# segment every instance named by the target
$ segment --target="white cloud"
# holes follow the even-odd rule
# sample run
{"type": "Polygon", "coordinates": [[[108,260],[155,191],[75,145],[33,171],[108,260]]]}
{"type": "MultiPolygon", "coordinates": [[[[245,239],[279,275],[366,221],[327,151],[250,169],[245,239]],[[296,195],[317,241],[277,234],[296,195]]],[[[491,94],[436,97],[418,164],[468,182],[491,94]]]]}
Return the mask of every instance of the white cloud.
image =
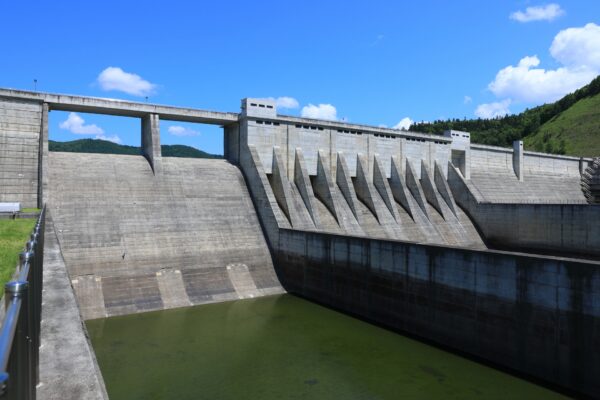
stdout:
{"type": "Polygon", "coordinates": [[[103,140],[108,141],[119,144],[122,144],[122,141],[119,136],[115,135],[110,136],[100,135],[96,135],[95,139],[103,140]]]}
{"type": "Polygon", "coordinates": [[[508,108],[511,103],[509,99],[502,100],[504,101],[482,104],[481,104],[476,108],[475,113],[477,117],[485,119],[489,119],[504,116],[510,113],[510,111],[508,108]]]}
{"type": "Polygon", "coordinates": [[[301,111],[301,116],[307,118],[317,119],[332,120],[337,120],[337,110],[333,105],[329,104],[322,104],[316,105],[310,104],[303,107],[301,111]]]}
{"type": "Polygon", "coordinates": [[[555,70],[546,70],[542,68],[535,68],[541,63],[537,56],[522,58],[517,66],[508,66],[498,72],[494,81],[489,84],[489,88],[497,97],[508,97],[518,101],[539,103],[555,101],[567,94],[588,83],[597,75],[597,71],[584,66],[575,68],[561,67],[555,70]]]}
{"type": "Polygon", "coordinates": [[[550,52],[553,57],[565,66],[574,68],[583,67],[591,68],[596,71],[600,71],[600,26],[593,23],[589,23],[583,27],[569,28],[561,31],[556,35],[550,48],[550,52]]]}
{"type": "Polygon", "coordinates": [[[104,134],[104,130],[96,125],[94,124],[85,125],[84,119],[80,117],[77,113],[71,112],[66,120],[60,123],[59,126],[62,129],[70,131],[71,133],[85,135],[100,135],[104,134]]]}
{"type": "Polygon", "coordinates": [[[524,23],[528,22],[545,20],[546,21],[551,21],[561,16],[565,13],[563,9],[557,3],[553,3],[542,6],[527,7],[525,11],[518,11],[514,12],[510,15],[510,19],[520,22],[524,23]]]}
{"type": "Polygon", "coordinates": [[[570,28],[559,32],[555,37],[550,49],[551,55],[564,66],[554,69],[548,69],[538,68],[541,60],[536,56],[529,56],[522,58],[516,66],[508,66],[500,70],[493,81],[487,87],[499,98],[509,98],[517,102],[541,103],[554,101],[590,82],[600,73],[600,26],[590,23],[583,27],[577,28],[570,28]]]}
{"type": "Polygon", "coordinates": [[[284,96],[282,97],[275,98],[271,98],[269,99],[275,100],[277,109],[278,108],[293,109],[299,108],[299,103],[295,98],[291,97],[284,96]]]}
{"type": "Polygon", "coordinates": [[[190,137],[193,136],[200,136],[200,132],[193,129],[181,126],[171,126],[168,128],[168,132],[173,135],[181,137],[186,136],[190,137]]]}
{"type": "Polygon", "coordinates": [[[156,85],[145,80],[136,74],[126,72],[118,67],[108,67],[99,74],[97,80],[103,90],[107,91],[114,90],[124,92],[131,95],[143,97],[154,93],[156,89],[156,85]]]}
{"type": "Polygon", "coordinates": [[[414,122],[413,120],[408,117],[406,117],[402,119],[393,127],[393,129],[404,130],[408,130],[410,127],[414,122]]]}
{"type": "Polygon", "coordinates": [[[385,124],[379,124],[378,127],[381,128],[387,128],[387,125],[385,124]]]}
{"type": "Polygon", "coordinates": [[[464,98],[463,103],[466,104],[470,104],[472,102],[472,98],[469,96],[465,95],[464,98]]]}

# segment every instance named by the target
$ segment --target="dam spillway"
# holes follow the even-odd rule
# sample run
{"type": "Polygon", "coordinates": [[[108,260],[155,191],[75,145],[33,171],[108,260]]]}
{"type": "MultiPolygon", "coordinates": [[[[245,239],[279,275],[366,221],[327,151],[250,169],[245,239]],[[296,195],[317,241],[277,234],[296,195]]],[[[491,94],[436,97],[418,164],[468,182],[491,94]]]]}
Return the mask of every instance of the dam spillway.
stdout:
{"type": "Polygon", "coordinates": [[[468,132],[447,131],[444,136],[279,115],[273,101],[245,98],[238,114],[82,97],[0,89],[0,141],[11,146],[0,152],[0,201],[19,200],[25,205],[48,204],[51,232],[55,236],[83,320],[288,292],[399,331],[408,333],[582,394],[600,393],[595,377],[600,373],[600,355],[585,349],[598,348],[600,309],[596,300],[600,290],[600,210],[581,189],[583,173],[596,164],[590,159],[526,152],[518,140],[511,149],[471,144],[468,132]],[[143,156],[72,154],[48,152],[48,112],[66,110],[140,117],[143,156]],[[192,160],[161,157],[159,119],[211,123],[223,126],[225,160],[192,160]]]}
{"type": "Polygon", "coordinates": [[[52,218],[61,249],[84,319],[95,318],[274,294],[283,292],[274,272],[272,261],[241,172],[225,160],[164,158],[161,176],[155,176],[146,160],[141,156],[58,153],[51,152],[49,158],[50,179],[52,186],[49,197],[52,218]]]}

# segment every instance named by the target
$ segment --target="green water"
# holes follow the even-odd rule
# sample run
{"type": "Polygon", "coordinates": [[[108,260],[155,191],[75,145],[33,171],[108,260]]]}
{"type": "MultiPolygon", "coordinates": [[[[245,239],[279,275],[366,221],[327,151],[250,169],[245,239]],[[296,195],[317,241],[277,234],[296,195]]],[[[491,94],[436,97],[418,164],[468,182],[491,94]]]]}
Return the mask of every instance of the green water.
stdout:
{"type": "Polygon", "coordinates": [[[385,399],[411,398],[438,399],[494,398],[547,399],[561,397],[555,393],[526,381],[290,295],[276,296],[88,321],[87,326],[111,400],[128,399],[385,399]]]}

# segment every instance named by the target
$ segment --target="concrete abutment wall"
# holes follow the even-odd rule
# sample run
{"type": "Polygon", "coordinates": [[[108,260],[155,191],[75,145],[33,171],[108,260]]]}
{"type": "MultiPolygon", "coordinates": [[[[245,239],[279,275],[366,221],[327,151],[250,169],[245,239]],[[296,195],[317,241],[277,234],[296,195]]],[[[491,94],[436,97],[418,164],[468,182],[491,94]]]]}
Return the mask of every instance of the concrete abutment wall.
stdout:
{"type": "Polygon", "coordinates": [[[40,103],[22,100],[0,98],[0,202],[19,202],[23,208],[38,207],[41,187],[40,171],[43,164],[40,152],[40,142],[43,138],[42,132],[47,120],[47,113],[40,103]]]}
{"type": "Polygon", "coordinates": [[[578,204],[493,203],[482,199],[475,187],[468,181],[451,165],[449,169],[448,182],[457,203],[467,212],[490,245],[530,252],[536,251],[568,254],[584,257],[600,258],[600,205],[578,204]]]}

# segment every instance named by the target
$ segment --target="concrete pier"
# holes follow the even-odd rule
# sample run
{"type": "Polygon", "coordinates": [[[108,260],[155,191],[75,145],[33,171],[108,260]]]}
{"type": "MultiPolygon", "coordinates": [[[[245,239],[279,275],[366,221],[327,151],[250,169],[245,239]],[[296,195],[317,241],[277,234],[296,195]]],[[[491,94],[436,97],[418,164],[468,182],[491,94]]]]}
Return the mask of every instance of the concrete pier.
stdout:
{"type": "Polygon", "coordinates": [[[143,117],[141,123],[141,133],[142,135],[141,146],[143,154],[149,162],[155,175],[161,173],[162,167],[162,155],[160,141],[160,133],[159,116],[156,114],[150,114],[143,117]]]}

